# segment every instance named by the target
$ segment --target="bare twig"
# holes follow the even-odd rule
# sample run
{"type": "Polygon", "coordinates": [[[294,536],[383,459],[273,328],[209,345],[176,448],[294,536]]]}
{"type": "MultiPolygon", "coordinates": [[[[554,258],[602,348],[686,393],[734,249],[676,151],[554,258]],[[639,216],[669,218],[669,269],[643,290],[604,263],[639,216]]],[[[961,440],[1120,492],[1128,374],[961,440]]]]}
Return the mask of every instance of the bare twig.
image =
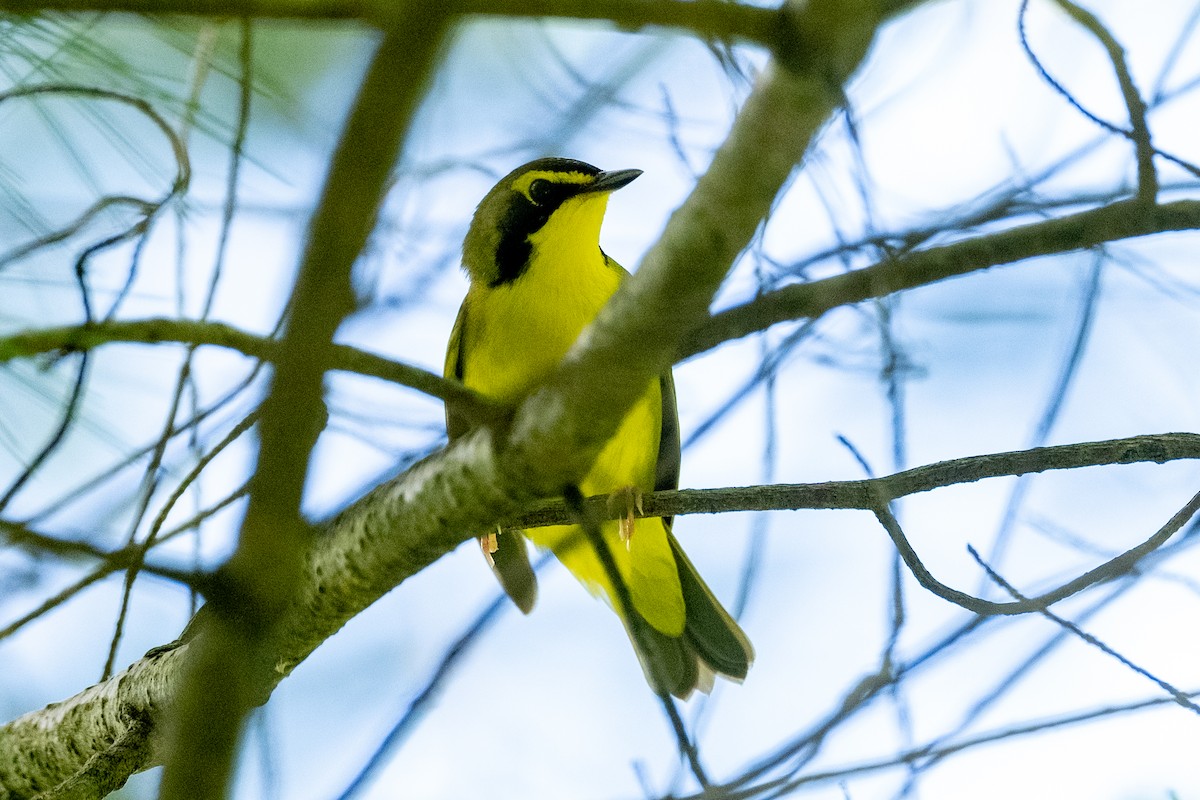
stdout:
{"type": "MultiPolygon", "coordinates": [[[[132,342],[149,344],[177,343],[195,346],[207,345],[223,347],[263,361],[277,361],[282,343],[277,339],[255,335],[222,323],[207,321],[153,318],[141,320],[101,322],[97,324],[37,329],[0,337],[0,363],[11,360],[59,350],[89,350],[113,342],[132,342]]],[[[504,413],[501,408],[455,381],[448,380],[418,367],[394,361],[344,345],[329,346],[326,358],[325,369],[350,371],[408,386],[462,407],[469,417],[478,421],[491,421],[504,413]]]]}
{"type": "Polygon", "coordinates": [[[788,320],[817,317],[834,308],[932,283],[985,268],[1012,263],[1037,256],[1082,250],[1113,241],[1172,230],[1192,230],[1200,228],[1200,201],[1187,200],[1144,207],[1136,201],[1117,202],[1068,216],[1014,227],[998,232],[883,260],[869,267],[811,282],[790,285],[716,314],[687,335],[676,354],[676,360],[684,360],[719,344],[788,320]]]}
{"type": "MultiPolygon", "coordinates": [[[[800,787],[840,781],[848,778],[903,766],[915,761],[941,758],[985,745],[1122,714],[1161,707],[1166,704],[1175,702],[1173,698],[1154,698],[1146,700],[1103,707],[1064,716],[1039,720],[986,732],[945,744],[917,747],[889,757],[809,774],[790,779],[784,778],[764,781],[755,785],[730,784],[731,788],[716,785],[710,793],[685,797],[675,800],[703,800],[714,797],[724,800],[748,800],[756,798],[789,796],[800,787]]],[[[1189,693],[1190,698],[1200,696],[1200,690],[1189,693]]]]}
{"type": "Polygon", "coordinates": [[[1042,615],[1097,649],[1114,658],[1122,664],[1153,682],[1169,694],[1176,703],[1200,715],[1200,707],[1190,699],[1189,695],[1154,675],[1144,668],[1134,663],[1091,634],[1083,630],[1076,624],[1056,614],[1036,600],[1026,597],[982,559],[974,548],[968,545],[968,551],[972,557],[995,583],[1003,588],[1018,602],[1035,606],[1036,612],[1042,615]]]}
{"type": "MultiPolygon", "coordinates": [[[[701,490],[662,491],[643,496],[644,514],[651,516],[667,516],[734,511],[792,510],[801,509],[850,509],[873,510],[882,502],[939,488],[991,478],[1082,467],[1145,462],[1163,463],[1171,460],[1200,458],[1200,433],[1171,433],[1046,447],[954,459],[921,466],[887,476],[869,479],[806,484],[781,484],[701,490]]],[[[504,523],[519,528],[564,524],[571,519],[561,501],[545,501],[504,523]]],[[[617,518],[607,506],[606,495],[586,499],[585,503],[603,518],[617,518]]]]}
{"type": "Polygon", "coordinates": [[[1054,589],[1029,599],[1009,602],[995,602],[982,599],[954,589],[938,581],[926,568],[907,539],[899,524],[883,502],[873,508],[877,518],[885,529],[911,572],[921,585],[941,598],[981,615],[1011,615],[1035,612],[1098,584],[1113,580],[1133,570],[1141,559],[1162,545],[1184,526],[1200,509],[1200,492],[1198,492],[1166,523],[1145,541],[1066,583],[1054,589]]]}
{"type": "Polygon", "coordinates": [[[1153,204],[1158,192],[1157,176],[1153,164],[1153,156],[1158,155],[1200,177],[1200,168],[1172,154],[1161,151],[1152,144],[1146,117],[1146,106],[1134,84],[1126,62],[1123,49],[1112,35],[1094,15],[1069,0],[1055,0],[1070,17],[1095,36],[1105,48],[1114,67],[1130,119],[1131,129],[1124,129],[1098,116],[1083,106],[1068,89],[1051,76],[1029,45],[1025,29],[1025,19],[1029,0],[1022,0],[1018,15],[1018,32],[1022,47],[1041,77],[1073,107],[1088,119],[1105,130],[1121,135],[1133,142],[1138,166],[1138,201],[1148,205],[1153,204]]]}

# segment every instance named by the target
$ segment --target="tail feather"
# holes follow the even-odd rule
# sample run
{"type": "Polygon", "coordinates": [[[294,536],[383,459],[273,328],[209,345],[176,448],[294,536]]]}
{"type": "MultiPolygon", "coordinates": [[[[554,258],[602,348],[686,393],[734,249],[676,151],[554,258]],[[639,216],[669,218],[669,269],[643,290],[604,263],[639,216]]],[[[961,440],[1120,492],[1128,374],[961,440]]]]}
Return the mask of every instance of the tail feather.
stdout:
{"type": "Polygon", "coordinates": [[[747,636],[706,585],[672,533],[670,541],[677,563],[687,614],[683,639],[702,661],[718,674],[739,682],[745,679],[754,658],[753,648],[747,636]]]}
{"type": "Polygon", "coordinates": [[[688,646],[684,638],[668,636],[655,629],[639,616],[629,619],[621,615],[637,656],[650,686],[657,693],[668,693],[685,700],[702,680],[701,668],[695,653],[688,646]]]}
{"type": "Polygon", "coordinates": [[[490,550],[487,537],[483,537],[485,555],[494,573],[505,592],[525,615],[533,610],[537,595],[537,579],[530,563],[525,535],[522,531],[514,529],[499,531],[494,540],[496,550],[490,550]]]}
{"type": "Polygon", "coordinates": [[[754,651],[749,639],[703,581],[673,535],[668,536],[676,559],[686,610],[686,620],[682,636],[674,637],[659,632],[638,615],[631,619],[622,618],[649,683],[656,692],[666,692],[685,700],[696,690],[707,693],[712,687],[715,674],[739,682],[744,680],[753,661],[754,651]]]}

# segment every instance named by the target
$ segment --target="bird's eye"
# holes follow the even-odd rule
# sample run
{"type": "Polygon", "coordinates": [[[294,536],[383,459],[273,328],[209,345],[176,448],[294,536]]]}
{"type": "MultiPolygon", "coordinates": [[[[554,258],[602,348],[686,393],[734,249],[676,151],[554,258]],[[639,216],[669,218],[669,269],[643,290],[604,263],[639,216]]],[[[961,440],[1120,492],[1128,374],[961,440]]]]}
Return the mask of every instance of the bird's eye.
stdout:
{"type": "Polygon", "coordinates": [[[553,188],[552,183],[547,180],[538,178],[532,181],[529,186],[529,197],[535,204],[542,205],[551,199],[553,188]]]}

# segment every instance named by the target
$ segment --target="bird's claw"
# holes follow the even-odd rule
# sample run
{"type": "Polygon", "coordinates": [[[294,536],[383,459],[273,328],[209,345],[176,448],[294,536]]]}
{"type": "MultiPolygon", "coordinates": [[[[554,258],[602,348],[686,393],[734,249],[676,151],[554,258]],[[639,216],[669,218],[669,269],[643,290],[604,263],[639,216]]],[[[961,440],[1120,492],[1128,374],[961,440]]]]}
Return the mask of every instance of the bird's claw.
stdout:
{"type": "Polygon", "coordinates": [[[493,554],[499,549],[498,540],[498,530],[479,537],[479,540],[483,554],[489,566],[494,568],[495,564],[493,554]]]}
{"type": "Polygon", "coordinates": [[[631,540],[634,532],[635,512],[639,516],[644,514],[642,493],[637,487],[628,486],[611,493],[609,500],[610,508],[621,508],[624,513],[619,519],[619,534],[628,551],[631,545],[631,540]]]}

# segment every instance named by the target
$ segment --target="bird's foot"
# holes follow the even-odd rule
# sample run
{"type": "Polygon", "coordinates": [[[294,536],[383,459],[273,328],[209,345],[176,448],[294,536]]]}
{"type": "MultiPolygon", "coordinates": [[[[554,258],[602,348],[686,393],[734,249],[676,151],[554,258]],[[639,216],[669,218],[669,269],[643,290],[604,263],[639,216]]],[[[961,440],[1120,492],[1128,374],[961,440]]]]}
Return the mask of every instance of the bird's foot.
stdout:
{"type": "Polygon", "coordinates": [[[628,551],[634,531],[635,511],[638,516],[644,514],[643,505],[643,498],[641,490],[634,486],[627,486],[610,493],[608,501],[610,512],[619,509],[624,513],[619,519],[619,534],[628,551]]]}
{"type": "Polygon", "coordinates": [[[495,564],[493,554],[499,549],[498,540],[499,527],[497,530],[480,537],[479,540],[483,554],[489,566],[494,568],[495,564]]]}

